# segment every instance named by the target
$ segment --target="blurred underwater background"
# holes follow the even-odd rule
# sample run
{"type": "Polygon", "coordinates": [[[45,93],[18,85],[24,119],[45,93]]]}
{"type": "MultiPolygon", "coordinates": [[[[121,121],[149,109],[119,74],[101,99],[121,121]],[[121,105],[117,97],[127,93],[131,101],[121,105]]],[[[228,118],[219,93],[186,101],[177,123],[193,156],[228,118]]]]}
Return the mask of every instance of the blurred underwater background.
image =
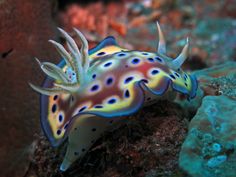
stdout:
{"type": "Polygon", "coordinates": [[[236,17],[236,0],[109,0],[90,0],[86,1],[78,0],[0,0],[0,112],[0,177],[93,177],[187,177],[236,177],[236,17]],[[156,52],[158,37],[156,21],[160,24],[166,40],[168,56],[175,58],[181,51],[188,36],[190,40],[190,54],[183,66],[184,70],[196,75],[199,85],[196,98],[190,101],[178,96],[174,102],[164,100],[143,108],[135,114],[129,117],[129,121],[117,129],[105,133],[93,146],[83,159],[75,164],[66,172],[60,172],[59,167],[65,152],[66,142],[58,148],[53,148],[43,134],[40,124],[40,108],[39,95],[30,88],[29,81],[41,86],[45,76],[33,57],[38,57],[42,61],[49,61],[53,63],[59,63],[61,58],[48,40],[53,39],[65,44],[65,39],[59,34],[57,27],[64,29],[79,43],[73,31],[73,27],[79,29],[85,36],[89,43],[89,49],[94,47],[107,36],[114,36],[121,47],[133,50],[156,52]]]}

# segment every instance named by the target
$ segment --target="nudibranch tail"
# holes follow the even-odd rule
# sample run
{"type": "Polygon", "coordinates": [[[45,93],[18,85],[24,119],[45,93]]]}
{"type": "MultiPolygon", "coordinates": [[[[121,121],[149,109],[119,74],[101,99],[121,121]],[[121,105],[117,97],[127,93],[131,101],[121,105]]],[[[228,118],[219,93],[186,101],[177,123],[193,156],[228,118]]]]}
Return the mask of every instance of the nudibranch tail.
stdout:
{"type": "Polygon", "coordinates": [[[78,158],[84,156],[86,153],[95,142],[102,134],[105,131],[112,125],[114,125],[118,119],[106,119],[96,116],[88,114],[81,114],[79,118],[74,120],[73,125],[71,128],[71,132],[68,139],[68,145],[66,153],[62,163],[60,166],[60,170],[62,171],[66,171],[78,158]]]}

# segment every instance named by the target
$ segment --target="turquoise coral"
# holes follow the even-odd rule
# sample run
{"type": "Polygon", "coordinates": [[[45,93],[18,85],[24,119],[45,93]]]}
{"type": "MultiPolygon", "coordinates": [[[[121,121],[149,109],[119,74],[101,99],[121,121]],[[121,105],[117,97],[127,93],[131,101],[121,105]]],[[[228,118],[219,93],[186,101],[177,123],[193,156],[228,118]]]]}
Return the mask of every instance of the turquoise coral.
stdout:
{"type": "Polygon", "coordinates": [[[223,96],[206,96],[203,100],[203,102],[197,113],[190,123],[189,132],[187,137],[183,145],[180,153],[179,162],[180,167],[184,170],[190,175],[194,177],[231,177],[235,176],[236,172],[236,151],[235,153],[236,141],[235,130],[236,124],[235,117],[236,113],[235,109],[236,105],[236,101],[234,99],[221,95],[223,96]]]}

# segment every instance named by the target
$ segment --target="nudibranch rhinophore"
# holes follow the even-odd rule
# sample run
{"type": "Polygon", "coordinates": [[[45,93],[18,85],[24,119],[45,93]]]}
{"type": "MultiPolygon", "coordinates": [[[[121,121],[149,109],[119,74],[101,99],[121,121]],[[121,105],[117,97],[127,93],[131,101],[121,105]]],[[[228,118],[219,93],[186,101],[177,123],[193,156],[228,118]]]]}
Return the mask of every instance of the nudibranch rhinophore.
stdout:
{"type": "Polygon", "coordinates": [[[41,62],[36,59],[43,71],[48,75],[42,87],[40,87],[30,84],[32,88],[41,94],[41,121],[42,127],[47,137],[53,146],[58,146],[68,138],[68,144],[65,156],[60,168],[63,171],[67,170],[74,161],[84,155],[105,130],[111,127],[118,120],[122,117],[130,115],[134,113],[144,105],[147,105],[154,100],[167,99],[174,93],[180,93],[186,95],[189,100],[195,97],[197,88],[197,81],[195,77],[186,73],[181,68],[181,64],[186,60],[189,48],[189,44],[188,39],[181,53],[177,58],[173,59],[166,56],[166,47],[164,37],[158,22],[157,24],[159,38],[159,42],[157,52],[135,51],[128,50],[117,45],[116,40],[112,37],[107,37],[93,49],[89,50],[87,41],[82,33],[76,29],[73,29],[81,41],[81,46],[80,50],[74,40],[63,29],[58,29],[66,40],[68,51],[59,43],[52,40],[49,40],[55,47],[63,59],[58,65],[53,64],[49,62],[41,62]]]}

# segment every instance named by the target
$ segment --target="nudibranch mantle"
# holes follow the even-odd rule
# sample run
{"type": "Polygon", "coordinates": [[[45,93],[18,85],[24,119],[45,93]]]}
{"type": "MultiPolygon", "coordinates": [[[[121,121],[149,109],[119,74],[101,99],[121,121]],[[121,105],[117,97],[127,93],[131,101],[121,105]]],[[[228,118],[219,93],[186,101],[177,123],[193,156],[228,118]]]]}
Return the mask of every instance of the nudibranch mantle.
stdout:
{"type": "Polygon", "coordinates": [[[60,168],[63,171],[67,170],[74,161],[85,154],[102,133],[122,117],[130,115],[134,113],[144,105],[147,105],[154,100],[167,99],[177,92],[187,95],[188,99],[195,98],[197,87],[197,81],[195,77],[184,72],[181,67],[187,56],[189,46],[188,40],[181,53],[177,58],[171,59],[165,55],[166,49],[164,37],[158,23],[157,23],[159,38],[158,51],[155,53],[140,51],[130,51],[119,46],[113,37],[108,37],[94,48],[89,50],[87,41],[80,31],[73,29],[81,40],[82,46],[80,50],[74,40],[63,30],[58,28],[66,40],[69,52],[60,44],[54,41],[50,40],[60,54],[64,59],[57,65],[47,62],[42,63],[36,58],[41,68],[48,76],[43,84],[43,88],[30,84],[32,88],[41,94],[41,121],[42,127],[46,135],[53,146],[58,146],[68,138],[68,145],[66,154],[60,168]]]}

